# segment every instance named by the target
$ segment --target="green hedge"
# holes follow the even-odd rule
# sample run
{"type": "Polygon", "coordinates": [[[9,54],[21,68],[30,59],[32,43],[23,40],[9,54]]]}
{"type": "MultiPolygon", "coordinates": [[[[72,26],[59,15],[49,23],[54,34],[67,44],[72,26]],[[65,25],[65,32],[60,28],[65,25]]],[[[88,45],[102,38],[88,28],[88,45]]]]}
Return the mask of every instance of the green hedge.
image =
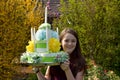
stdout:
{"type": "Polygon", "coordinates": [[[113,70],[119,75],[120,75],[119,70],[120,72],[120,57],[119,59],[120,53],[119,55],[120,51],[120,30],[120,1],[118,0],[88,0],[84,1],[78,0],[69,0],[66,2],[63,1],[65,0],[61,0],[61,5],[60,10],[59,8],[61,14],[60,17],[54,20],[54,26],[55,26],[59,27],[60,31],[65,27],[68,27],[73,28],[78,32],[79,38],[81,44],[82,52],[86,58],[87,59],[91,59],[96,61],[96,63],[102,66],[107,69],[112,70],[113,70]]]}

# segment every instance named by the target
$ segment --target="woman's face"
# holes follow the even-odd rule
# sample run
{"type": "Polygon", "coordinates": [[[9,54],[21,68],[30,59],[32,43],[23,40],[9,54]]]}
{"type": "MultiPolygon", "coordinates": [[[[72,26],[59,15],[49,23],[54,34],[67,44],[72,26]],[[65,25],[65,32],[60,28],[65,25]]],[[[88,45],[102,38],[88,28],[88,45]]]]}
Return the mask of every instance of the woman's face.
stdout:
{"type": "Polygon", "coordinates": [[[62,41],[61,42],[63,49],[63,50],[69,54],[71,54],[74,50],[76,46],[77,40],[75,36],[69,33],[66,33],[63,37],[62,41]]]}

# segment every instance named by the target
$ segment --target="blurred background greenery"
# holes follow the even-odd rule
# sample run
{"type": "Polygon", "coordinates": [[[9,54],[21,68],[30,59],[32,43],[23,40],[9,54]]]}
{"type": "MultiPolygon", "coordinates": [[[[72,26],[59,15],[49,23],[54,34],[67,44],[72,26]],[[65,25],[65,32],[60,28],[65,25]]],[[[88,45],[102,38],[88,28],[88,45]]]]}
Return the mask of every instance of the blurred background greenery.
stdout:
{"type": "MultiPolygon", "coordinates": [[[[85,80],[120,80],[120,57],[119,59],[120,53],[120,22],[120,1],[118,0],[62,0],[60,1],[59,14],[61,14],[57,16],[52,20],[53,29],[57,27],[58,27],[60,32],[64,27],[69,27],[74,29],[78,32],[82,50],[82,52],[86,59],[88,68],[85,76],[85,80]]],[[[15,63],[19,63],[20,55],[26,50],[25,48],[28,43],[30,39],[30,29],[31,27],[35,27],[37,31],[40,24],[44,22],[44,6],[43,8],[41,2],[38,3],[37,8],[38,9],[34,10],[36,3],[37,0],[1,0],[0,3],[0,71],[1,77],[0,75],[0,80],[37,80],[36,75],[37,74],[31,73],[25,73],[21,72],[21,70],[23,66],[15,63]],[[18,76],[20,78],[18,78],[14,76],[18,76]]],[[[45,68],[43,68],[41,72],[45,73],[45,68]]],[[[30,71],[33,67],[29,67],[30,71]]]]}

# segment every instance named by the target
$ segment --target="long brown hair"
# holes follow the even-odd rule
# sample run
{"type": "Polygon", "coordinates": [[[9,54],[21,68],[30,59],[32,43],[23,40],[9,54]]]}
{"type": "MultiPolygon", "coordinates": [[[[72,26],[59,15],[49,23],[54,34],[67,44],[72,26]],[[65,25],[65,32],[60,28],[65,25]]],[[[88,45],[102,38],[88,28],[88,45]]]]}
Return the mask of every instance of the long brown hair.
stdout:
{"type": "MultiPolygon", "coordinates": [[[[65,34],[66,36],[66,33],[69,33],[73,35],[73,37],[74,35],[77,41],[76,46],[74,51],[69,55],[71,64],[72,65],[74,66],[73,71],[72,70],[74,77],[77,73],[78,72],[82,70],[83,70],[85,71],[86,67],[85,63],[86,63],[84,58],[81,53],[80,43],[79,42],[78,35],[74,30],[69,28],[66,28],[61,32],[60,37],[60,42],[61,42],[65,34]]],[[[62,46],[61,49],[62,50],[63,50],[62,46]]]]}

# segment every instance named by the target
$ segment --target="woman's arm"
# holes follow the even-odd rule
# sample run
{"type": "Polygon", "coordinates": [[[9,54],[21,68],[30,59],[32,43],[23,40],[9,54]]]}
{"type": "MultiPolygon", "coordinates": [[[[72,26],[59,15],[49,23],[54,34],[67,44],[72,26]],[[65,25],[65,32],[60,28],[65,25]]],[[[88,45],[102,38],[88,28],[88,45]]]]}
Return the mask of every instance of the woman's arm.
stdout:
{"type": "Polygon", "coordinates": [[[45,74],[45,78],[48,80],[51,80],[50,71],[50,66],[48,66],[45,74]]]}
{"type": "Polygon", "coordinates": [[[78,72],[76,76],[76,80],[83,80],[84,76],[84,70],[83,70],[79,72],[78,72]]]}
{"type": "Polygon", "coordinates": [[[60,65],[61,69],[65,72],[67,80],[75,80],[75,79],[73,75],[69,66],[70,62],[68,59],[67,61],[66,61],[60,65]]]}
{"type": "Polygon", "coordinates": [[[33,68],[33,71],[36,73],[38,80],[46,80],[46,79],[42,73],[41,72],[39,67],[35,67],[37,68],[33,68]]]}
{"type": "Polygon", "coordinates": [[[50,77],[50,73],[49,75],[50,71],[50,67],[48,65],[45,76],[43,75],[39,69],[40,68],[35,68],[34,71],[37,75],[38,80],[50,80],[51,78],[50,77]]]}
{"type": "Polygon", "coordinates": [[[64,72],[65,70],[65,72],[67,79],[68,80],[83,80],[83,74],[84,70],[81,71],[77,73],[76,77],[74,77],[69,66],[70,62],[68,61],[65,62],[59,66],[61,67],[64,72]]]}
{"type": "Polygon", "coordinates": [[[77,73],[77,74],[75,78],[74,77],[70,69],[66,70],[65,72],[67,79],[68,80],[83,80],[83,71],[77,73]]]}
{"type": "Polygon", "coordinates": [[[39,71],[37,74],[36,72],[38,80],[47,80],[41,72],[39,71]]]}

